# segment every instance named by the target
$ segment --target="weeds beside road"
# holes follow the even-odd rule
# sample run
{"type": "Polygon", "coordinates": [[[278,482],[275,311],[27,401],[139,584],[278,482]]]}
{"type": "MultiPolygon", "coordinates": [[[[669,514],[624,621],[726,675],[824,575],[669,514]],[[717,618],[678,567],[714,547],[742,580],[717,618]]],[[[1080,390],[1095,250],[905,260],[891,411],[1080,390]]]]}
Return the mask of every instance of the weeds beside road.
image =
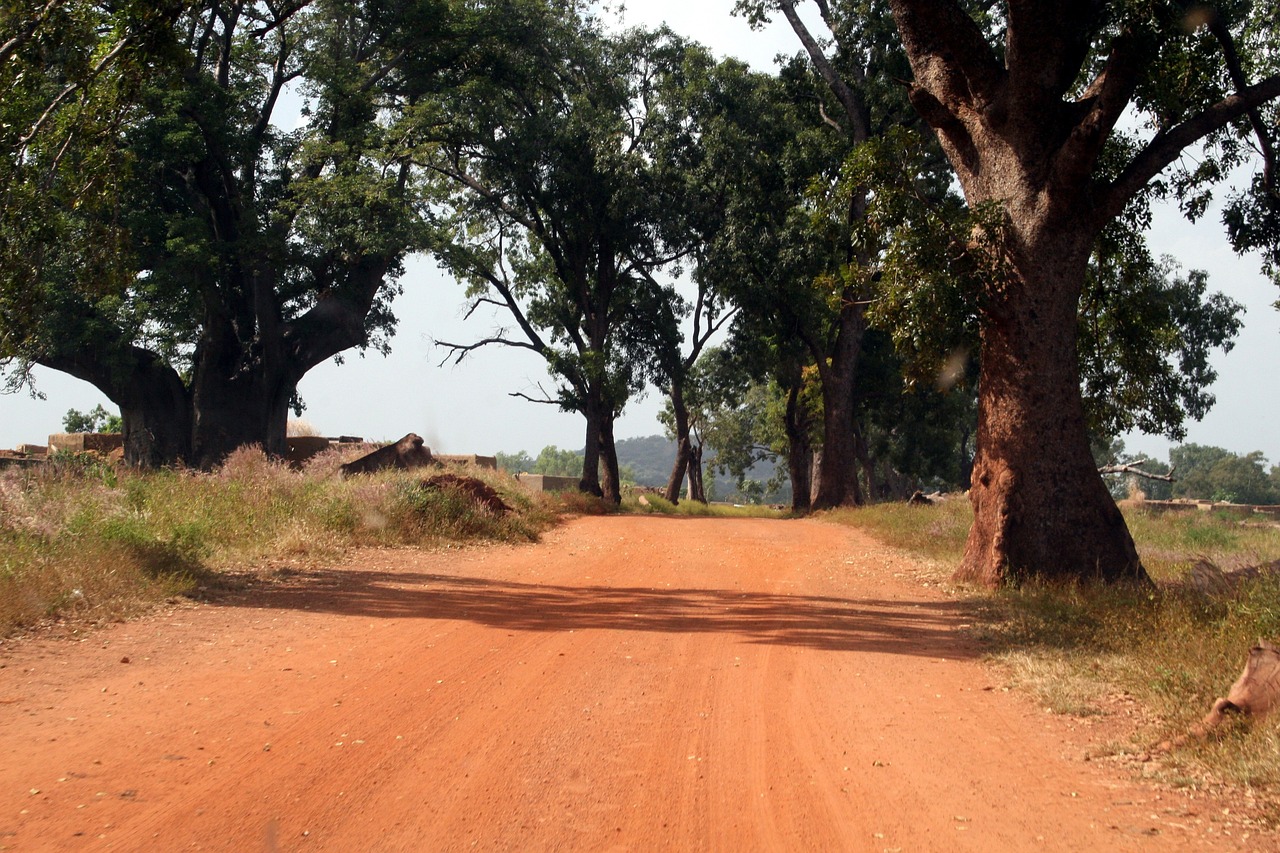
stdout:
{"type": "MultiPolygon", "coordinates": [[[[1243,667],[1248,650],[1260,638],[1280,641],[1280,576],[1271,572],[1243,581],[1230,592],[1207,593],[1197,590],[1187,579],[1195,563],[1205,560],[1225,570],[1267,564],[1280,558],[1280,524],[1248,523],[1208,512],[1158,514],[1126,506],[1126,519],[1156,590],[1131,587],[1030,585],[995,592],[968,591],[976,610],[974,628],[993,660],[1006,668],[1010,685],[1031,691],[1052,711],[1090,717],[1126,705],[1142,722],[1133,740],[1114,743],[1115,754],[1147,758],[1153,745],[1185,733],[1206,714],[1216,697],[1224,696],[1243,667]]],[[[1219,780],[1251,790],[1258,789],[1280,803],[1280,719],[1230,727],[1208,740],[1188,743],[1165,757],[1163,776],[1174,784],[1196,786],[1219,780]]],[[[950,568],[959,562],[971,516],[968,500],[956,498],[928,507],[885,505],[833,515],[833,520],[858,526],[894,546],[937,561],[950,568]]]]}
{"type": "Polygon", "coordinates": [[[503,515],[487,512],[453,490],[423,488],[424,472],[393,472],[347,479],[336,477],[337,457],[322,454],[302,473],[270,460],[255,447],[237,450],[215,474],[186,471],[128,472],[86,455],[65,457],[41,470],[0,471],[0,638],[58,616],[96,623],[123,618],[169,597],[227,585],[237,573],[253,572],[280,561],[309,562],[332,559],[355,547],[413,545],[480,540],[529,541],[554,522],[559,511],[552,501],[525,493],[511,478],[492,471],[467,471],[493,484],[513,511],[503,515]]]}

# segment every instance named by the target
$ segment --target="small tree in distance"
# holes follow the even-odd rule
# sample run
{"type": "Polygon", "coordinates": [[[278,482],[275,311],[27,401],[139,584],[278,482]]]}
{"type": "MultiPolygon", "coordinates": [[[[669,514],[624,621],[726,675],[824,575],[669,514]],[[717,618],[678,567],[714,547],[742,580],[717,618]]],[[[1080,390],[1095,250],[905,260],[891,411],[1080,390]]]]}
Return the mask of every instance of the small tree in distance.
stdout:
{"type": "Polygon", "coordinates": [[[122,431],[122,420],[120,414],[111,414],[100,404],[88,412],[81,412],[75,409],[69,409],[63,417],[63,426],[67,433],[118,433],[122,431]]]}

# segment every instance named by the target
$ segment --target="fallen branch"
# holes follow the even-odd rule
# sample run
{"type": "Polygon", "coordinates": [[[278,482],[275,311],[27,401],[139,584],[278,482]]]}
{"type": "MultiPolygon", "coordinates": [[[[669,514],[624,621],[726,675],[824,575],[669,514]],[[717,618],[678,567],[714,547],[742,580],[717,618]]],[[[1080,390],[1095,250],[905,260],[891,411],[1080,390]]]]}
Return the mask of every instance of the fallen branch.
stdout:
{"type": "Polygon", "coordinates": [[[1098,468],[1098,474],[1130,474],[1148,479],[1166,482],[1175,482],[1174,471],[1172,467],[1167,474],[1155,474],[1141,470],[1141,466],[1148,464],[1150,460],[1141,459],[1128,463],[1108,465],[1098,468]]]}

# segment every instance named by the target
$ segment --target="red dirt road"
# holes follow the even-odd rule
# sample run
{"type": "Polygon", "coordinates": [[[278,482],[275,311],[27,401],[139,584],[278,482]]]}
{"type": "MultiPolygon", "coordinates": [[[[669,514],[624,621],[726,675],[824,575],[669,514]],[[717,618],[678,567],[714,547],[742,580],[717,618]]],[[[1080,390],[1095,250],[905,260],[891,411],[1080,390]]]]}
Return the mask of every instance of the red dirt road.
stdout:
{"type": "Polygon", "coordinates": [[[1067,719],[1046,715],[1024,697],[1003,691],[963,633],[964,608],[921,583],[910,563],[852,530],[812,521],[704,520],[624,516],[572,520],[535,546],[360,553],[345,566],[293,575],[284,583],[98,631],[80,642],[46,639],[10,644],[0,657],[0,850],[635,851],[944,851],[1273,849],[1274,837],[1237,837],[1219,809],[1128,780],[1113,766],[1081,759],[1090,746],[1067,719]]]}

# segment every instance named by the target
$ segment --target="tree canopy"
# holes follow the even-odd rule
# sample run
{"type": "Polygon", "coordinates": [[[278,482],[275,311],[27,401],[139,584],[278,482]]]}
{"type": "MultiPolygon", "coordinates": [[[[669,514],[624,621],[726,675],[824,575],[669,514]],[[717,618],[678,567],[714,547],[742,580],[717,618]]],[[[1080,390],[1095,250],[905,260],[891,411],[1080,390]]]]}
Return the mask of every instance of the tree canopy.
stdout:
{"type": "MultiPolygon", "coordinates": [[[[47,244],[41,269],[27,282],[5,278],[2,357],[24,366],[41,364],[91,382],[122,408],[127,460],[137,464],[212,464],[244,442],[282,453],[287,413],[300,379],[311,367],[352,347],[384,348],[395,321],[389,307],[406,253],[429,246],[427,199],[406,155],[414,143],[406,117],[480,66],[484,22],[448,0],[322,0],[291,4],[210,2],[195,3],[170,22],[166,72],[136,82],[109,135],[92,149],[112,153],[111,203],[69,207],[65,215],[72,233],[108,231],[118,237],[109,259],[115,276],[86,276],[81,240],[47,244]]],[[[110,49],[116,34],[100,26],[72,49],[93,55],[110,49]]],[[[18,182],[30,192],[33,175],[18,182]]]]}

